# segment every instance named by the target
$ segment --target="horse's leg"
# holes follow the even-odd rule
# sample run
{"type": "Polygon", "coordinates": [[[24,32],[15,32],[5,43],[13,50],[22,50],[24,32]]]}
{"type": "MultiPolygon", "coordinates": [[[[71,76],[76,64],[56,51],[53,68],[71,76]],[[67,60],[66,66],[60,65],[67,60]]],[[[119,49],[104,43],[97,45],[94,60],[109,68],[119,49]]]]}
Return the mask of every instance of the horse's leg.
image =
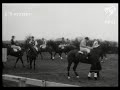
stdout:
{"type": "Polygon", "coordinates": [[[32,69],[32,59],[28,59],[30,60],[30,69],[32,69]]]}
{"type": "Polygon", "coordinates": [[[21,55],[20,59],[22,63],[23,67],[25,67],[23,61],[22,57],[21,55]]]}
{"type": "Polygon", "coordinates": [[[65,52],[66,58],[67,56],[67,52],[65,52]]]}
{"type": "Polygon", "coordinates": [[[41,51],[40,53],[42,61],[43,59],[43,57],[41,51]]]}
{"type": "Polygon", "coordinates": [[[106,54],[104,54],[105,60],[107,60],[107,58],[106,54]]]}
{"type": "Polygon", "coordinates": [[[19,57],[18,57],[15,63],[14,68],[16,68],[16,65],[19,59],[19,57]]]}
{"type": "Polygon", "coordinates": [[[55,52],[52,58],[54,61],[55,55],[58,53],[56,52],[55,52]]]}
{"type": "Polygon", "coordinates": [[[29,58],[27,54],[27,63],[29,63],[29,58]]]}
{"type": "Polygon", "coordinates": [[[63,59],[62,56],[62,52],[59,52],[59,55],[61,59],[63,59]]]}
{"type": "Polygon", "coordinates": [[[70,76],[69,71],[72,64],[72,62],[68,60],[68,64],[67,71],[67,76],[69,80],[70,78],[70,76]]]}
{"type": "Polygon", "coordinates": [[[77,78],[79,78],[79,76],[77,72],[76,71],[77,66],[79,62],[74,62],[73,70],[77,78]]]}
{"type": "Polygon", "coordinates": [[[35,69],[35,62],[36,60],[34,58],[34,71],[35,69]]]}
{"type": "Polygon", "coordinates": [[[52,58],[52,52],[49,52],[51,56],[52,61],[54,58],[52,58]]]}

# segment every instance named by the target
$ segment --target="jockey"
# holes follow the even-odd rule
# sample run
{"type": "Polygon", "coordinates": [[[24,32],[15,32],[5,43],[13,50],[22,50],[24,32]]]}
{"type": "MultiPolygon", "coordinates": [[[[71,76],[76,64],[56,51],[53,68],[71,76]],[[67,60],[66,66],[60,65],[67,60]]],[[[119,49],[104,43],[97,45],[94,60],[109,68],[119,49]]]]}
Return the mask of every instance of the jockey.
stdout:
{"type": "Polygon", "coordinates": [[[69,45],[70,44],[70,40],[67,38],[66,44],[69,45]]]}
{"type": "Polygon", "coordinates": [[[39,46],[45,48],[46,46],[46,41],[43,37],[42,40],[43,44],[39,46]]]}
{"type": "Polygon", "coordinates": [[[17,52],[17,50],[21,50],[21,47],[16,45],[15,40],[15,36],[12,36],[11,43],[11,49],[12,47],[14,51],[17,52]]]}
{"type": "Polygon", "coordinates": [[[64,49],[64,46],[66,46],[65,43],[64,37],[62,37],[62,40],[59,46],[59,48],[64,49]]]}
{"type": "Polygon", "coordinates": [[[35,41],[33,36],[32,36],[29,42],[29,44],[31,44],[38,52],[37,43],[38,45],[37,41],[35,41]]]}
{"type": "Polygon", "coordinates": [[[86,45],[86,43],[90,40],[88,39],[90,38],[86,37],[81,41],[80,46],[80,51],[78,51],[78,53],[82,53],[83,55],[83,52],[87,52],[88,56],[90,52],[90,48],[91,49],[93,48],[86,45]]]}
{"type": "Polygon", "coordinates": [[[42,37],[43,44],[46,45],[46,40],[43,38],[42,37]]]}
{"type": "Polygon", "coordinates": [[[62,40],[61,44],[65,44],[64,36],[63,38],[62,36],[62,40]]]}

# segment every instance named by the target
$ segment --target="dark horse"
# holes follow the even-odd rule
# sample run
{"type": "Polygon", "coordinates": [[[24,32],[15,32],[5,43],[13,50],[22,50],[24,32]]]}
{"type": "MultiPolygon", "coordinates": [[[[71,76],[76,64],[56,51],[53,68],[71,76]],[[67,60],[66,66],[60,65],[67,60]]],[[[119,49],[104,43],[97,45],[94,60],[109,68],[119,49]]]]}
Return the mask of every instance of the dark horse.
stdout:
{"type": "Polygon", "coordinates": [[[38,43],[37,48],[38,46],[38,54],[42,55],[41,56],[41,59],[43,59],[42,52],[47,52],[51,55],[51,59],[54,59],[52,58],[53,52],[53,48],[52,47],[53,43],[52,45],[53,41],[51,40],[47,41],[46,46],[47,47],[42,48],[44,47],[40,47],[40,45],[42,45],[41,41],[39,39],[38,43]]]}
{"type": "Polygon", "coordinates": [[[61,47],[59,47],[60,43],[59,42],[56,46],[55,51],[54,58],[57,53],[58,53],[60,58],[63,59],[62,56],[63,52],[66,56],[67,57],[68,52],[74,49],[78,49],[77,48],[75,45],[69,44],[65,44],[61,47]]]}
{"type": "Polygon", "coordinates": [[[76,50],[71,50],[68,54],[67,61],[68,59],[68,65],[67,69],[68,73],[67,72],[68,78],[70,78],[69,73],[70,68],[72,63],[74,63],[73,70],[76,76],[79,78],[78,73],[76,71],[77,66],[79,62],[89,64],[91,64],[90,73],[89,71],[88,77],[90,80],[92,72],[94,72],[94,77],[96,81],[99,76],[99,71],[102,70],[101,64],[99,59],[101,54],[104,50],[104,45],[100,45],[99,47],[92,49],[88,58],[89,59],[87,59],[85,54],[78,53],[78,52],[77,48],[76,50]]]}
{"type": "Polygon", "coordinates": [[[50,41],[50,42],[46,44],[50,47],[51,47],[52,53],[51,55],[52,59],[52,61],[57,53],[58,53],[61,58],[61,55],[63,51],[60,47],[59,49],[60,42],[58,41],[50,41]],[[53,54],[54,51],[54,56],[53,54]]]}
{"type": "Polygon", "coordinates": [[[32,46],[34,45],[29,44],[26,40],[25,45],[25,47],[27,51],[26,53],[27,57],[27,62],[30,63],[30,69],[32,69],[32,63],[34,60],[34,70],[35,68],[35,62],[38,55],[38,51],[32,46]]]}
{"type": "Polygon", "coordinates": [[[23,45],[22,44],[18,45],[21,47],[21,50],[18,50],[16,53],[13,49],[12,47],[11,49],[11,44],[7,44],[3,43],[3,48],[7,48],[7,57],[8,55],[12,56],[17,57],[14,67],[15,69],[16,67],[16,65],[19,59],[21,60],[23,67],[25,67],[23,61],[22,57],[25,51],[25,49],[23,45]]]}

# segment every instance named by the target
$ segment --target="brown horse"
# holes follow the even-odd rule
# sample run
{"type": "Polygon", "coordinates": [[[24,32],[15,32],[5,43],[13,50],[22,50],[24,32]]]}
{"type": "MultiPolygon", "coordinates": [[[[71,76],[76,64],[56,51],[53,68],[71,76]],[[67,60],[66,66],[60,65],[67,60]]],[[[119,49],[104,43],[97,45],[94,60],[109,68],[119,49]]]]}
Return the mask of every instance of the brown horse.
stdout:
{"type": "Polygon", "coordinates": [[[19,59],[21,60],[23,67],[25,67],[23,61],[22,56],[24,55],[25,49],[23,44],[19,44],[19,45],[21,48],[21,50],[18,50],[16,53],[13,49],[12,47],[11,49],[11,44],[7,44],[3,43],[3,48],[7,48],[7,57],[8,55],[12,56],[17,57],[14,67],[15,69],[16,67],[16,65],[19,59]]]}
{"type": "Polygon", "coordinates": [[[88,58],[87,60],[86,55],[87,54],[82,54],[77,52],[79,51],[77,49],[73,50],[71,50],[68,54],[67,61],[68,59],[68,65],[67,69],[68,73],[67,71],[68,80],[70,78],[69,71],[72,64],[73,63],[74,63],[73,70],[77,78],[79,78],[79,76],[77,72],[76,71],[77,66],[79,62],[89,64],[91,64],[90,73],[89,71],[88,78],[91,79],[91,75],[93,71],[94,72],[94,76],[95,80],[97,80],[99,76],[99,71],[102,70],[101,64],[99,59],[101,55],[101,54],[104,50],[104,46],[102,45],[99,46],[99,47],[92,49],[88,58]]]}

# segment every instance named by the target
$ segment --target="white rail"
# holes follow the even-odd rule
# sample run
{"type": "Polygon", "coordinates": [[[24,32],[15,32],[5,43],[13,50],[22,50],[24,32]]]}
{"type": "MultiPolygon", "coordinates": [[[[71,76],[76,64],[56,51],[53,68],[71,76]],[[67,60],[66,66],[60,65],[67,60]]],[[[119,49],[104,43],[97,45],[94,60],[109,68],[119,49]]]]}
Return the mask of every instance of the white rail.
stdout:
{"type": "Polygon", "coordinates": [[[21,87],[26,87],[27,85],[28,84],[36,86],[45,87],[79,87],[81,86],[67,84],[59,83],[42,80],[34,79],[23,77],[11,75],[5,74],[3,75],[2,76],[3,80],[6,80],[18,82],[18,86],[21,87]]]}

